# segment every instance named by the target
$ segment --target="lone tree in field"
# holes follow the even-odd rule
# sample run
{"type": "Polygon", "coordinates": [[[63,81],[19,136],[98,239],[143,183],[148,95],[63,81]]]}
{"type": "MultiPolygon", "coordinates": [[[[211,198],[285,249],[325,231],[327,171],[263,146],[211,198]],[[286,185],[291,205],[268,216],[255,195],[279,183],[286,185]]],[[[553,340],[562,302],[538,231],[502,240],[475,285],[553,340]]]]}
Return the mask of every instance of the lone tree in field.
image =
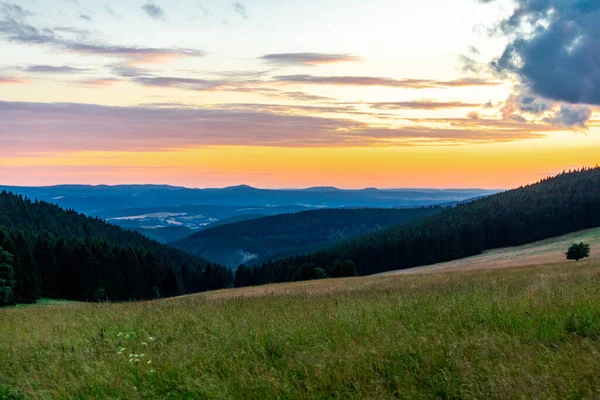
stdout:
{"type": "Polygon", "coordinates": [[[578,244],[574,244],[567,250],[566,256],[568,260],[573,260],[578,261],[584,258],[589,257],[590,249],[589,244],[582,242],[578,244]]]}

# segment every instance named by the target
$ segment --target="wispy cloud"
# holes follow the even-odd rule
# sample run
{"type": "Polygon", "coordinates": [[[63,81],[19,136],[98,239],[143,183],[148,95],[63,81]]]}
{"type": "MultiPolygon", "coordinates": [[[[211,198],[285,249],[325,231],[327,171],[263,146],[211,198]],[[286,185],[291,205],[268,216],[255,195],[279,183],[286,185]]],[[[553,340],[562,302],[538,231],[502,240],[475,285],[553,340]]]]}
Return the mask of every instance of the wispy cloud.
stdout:
{"type": "Polygon", "coordinates": [[[25,72],[32,73],[55,74],[73,74],[78,73],[89,72],[89,69],[79,68],[68,66],[63,66],[41,65],[31,65],[21,69],[25,72]]]}
{"type": "Polygon", "coordinates": [[[31,14],[19,7],[4,9],[4,19],[0,21],[0,36],[11,42],[30,45],[50,46],[58,50],[83,54],[122,58],[124,63],[129,65],[142,64],[162,63],[181,58],[190,57],[204,57],[206,52],[199,50],[180,48],[156,48],[136,46],[119,46],[102,43],[94,40],[88,31],[66,27],[52,28],[39,28],[27,23],[25,18],[31,14]],[[12,14],[18,16],[13,18],[12,14]]]}
{"type": "Polygon", "coordinates": [[[205,17],[209,17],[211,15],[211,11],[207,8],[206,7],[203,3],[199,1],[199,3],[198,1],[199,7],[205,17]]]}
{"type": "Polygon", "coordinates": [[[166,22],[166,16],[164,10],[159,6],[152,2],[149,2],[145,4],[140,8],[149,16],[153,19],[158,20],[165,22],[166,22]]]}
{"type": "Polygon", "coordinates": [[[442,102],[431,100],[420,100],[418,101],[390,102],[385,102],[369,103],[370,107],[375,109],[388,111],[393,110],[407,109],[430,110],[436,110],[458,108],[467,108],[480,107],[483,105],[476,103],[468,103],[455,101],[453,102],[442,102]]]}
{"type": "Polygon", "coordinates": [[[231,5],[232,8],[234,12],[238,14],[245,19],[249,19],[248,14],[245,5],[239,2],[233,2],[231,5]]]}
{"type": "Polygon", "coordinates": [[[300,74],[298,75],[289,75],[275,76],[274,80],[278,82],[292,84],[325,85],[348,86],[378,86],[417,89],[444,88],[478,86],[497,86],[502,84],[502,82],[475,78],[466,78],[448,81],[441,81],[425,79],[397,79],[382,77],[354,76],[318,76],[312,75],[300,74]]]}
{"type": "Polygon", "coordinates": [[[78,18],[89,22],[92,22],[92,18],[91,15],[87,14],[80,13],[82,14],[79,14],[78,18]]]}
{"type": "Polygon", "coordinates": [[[0,102],[0,128],[3,133],[3,147],[10,154],[31,151],[114,150],[118,151],[155,150],[214,145],[254,145],[290,147],[354,146],[383,146],[502,142],[542,137],[545,132],[557,129],[549,125],[527,124],[504,120],[476,119],[417,120],[404,126],[390,126],[372,125],[347,119],[283,114],[265,104],[262,110],[253,105],[238,105],[237,109],[210,108],[152,107],[113,107],[85,104],[0,102]]]}
{"type": "Polygon", "coordinates": [[[110,7],[111,6],[106,5],[105,8],[108,13],[108,14],[117,19],[122,19],[122,15],[119,14],[110,7]]]}
{"type": "Polygon", "coordinates": [[[297,65],[312,66],[324,64],[331,64],[336,63],[361,61],[363,59],[359,56],[348,54],[338,54],[316,53],[281,53],[277,54],[268,54],[261,57],[259,59],[273,65],[277,65],[292,66],[297,65]]]}
{"type": "Polygon", "coordinates": [[[0,76],[0,85],[13,84],[27,84],[31,83],[31,81],[26,79],[13,77],[6,77],[0,76]]]}
{"type": "Polygon", "coordinates": [[[122,82],[125,80],[113,78],[96,78],[94,79],[90,79],[82,80],[78,82],[77,83],[84,86],[95,87],[106,87],[113,86],[122,82]]]}

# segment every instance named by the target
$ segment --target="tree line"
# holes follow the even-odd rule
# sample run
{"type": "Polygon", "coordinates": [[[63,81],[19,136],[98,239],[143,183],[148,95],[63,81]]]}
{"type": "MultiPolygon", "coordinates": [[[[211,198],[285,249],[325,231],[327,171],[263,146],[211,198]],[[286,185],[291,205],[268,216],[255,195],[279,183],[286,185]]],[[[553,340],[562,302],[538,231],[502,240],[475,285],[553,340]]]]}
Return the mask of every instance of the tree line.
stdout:
{"type": "Polygon", "coordinates": [[[480,254],[483,250],[526,244],[576,231],[600,226],[600,167],[565,172],[531,185],[493,195],[441,211],[440,213],[356,239],[345,242],[323,251],[266,262],[253,267],[244,266],[242,273],[246,276],[240,279],[236,276],[236,282],[246,286],[301,280],[311,269],[313,276],[320,275],[319,269],[327,276],[334,276],[334,265],[341,260],[347,260],[354,264],[359,275],[367,275],[448,261],[480,254]]]}
{"type": "Polygon", "coordinates": [[[34,201],[3,191],[0,195],[0,304],[35,301],[41,297],[51,297],[85,301],[109,300],[114,301],[139,300],[173,296],[229,287],[233,284],[233,274],[229,269],[176,249],[162,245],[137,233],[125,230],[96,218],[91,218],[70,210],[65,210],[45,202],[34,201]]]}

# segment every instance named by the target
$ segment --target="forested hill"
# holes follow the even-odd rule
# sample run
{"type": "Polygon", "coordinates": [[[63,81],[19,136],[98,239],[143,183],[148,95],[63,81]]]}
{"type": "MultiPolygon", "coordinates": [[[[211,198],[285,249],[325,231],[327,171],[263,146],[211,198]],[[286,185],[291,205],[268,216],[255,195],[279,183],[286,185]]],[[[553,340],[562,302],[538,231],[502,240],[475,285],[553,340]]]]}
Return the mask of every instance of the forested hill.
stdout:
{"type": "Polygon", "coordinates": [[[11,257],[3,257],[3,264],[0,268],[0,302],[31,302],[40,297],[54,297],[87,301],[144,299],[171,296],[225,287],[232,283],[232,273],[226,268],[212,264],[201,258],[160,244],[137,233],[125,230],[98,219],[89,217],[45,202],[31,201],[23,197],[3,191],[0,195],[0,247],[9,253],[11,257]]]}
{"type": "Polygon", "coordinates": [[[231,267],[236,267],[243,262],[255,264],[272,259],[313,252],[324,249],[342,241],[440,212],[441,207],[424,207],[411,209],[377,209],[373,208],[329,209],[306,211],[298,213],[277,215],[222,225],[196,233],[173,244],[174,246],[231,267]]]}
{"type": "Polygon", "coordinates": [[[600,226],[600,168],[596,168],[564,173],[552,178],[545,179],[535,184],[494,195],[452,208],[446,209],[437,215],[426,217],[415,222],[395,227],[358,239],[346,242],[328,250],[304,256],[289,258],[272,263],[264,263],[257,267],[243,270],[249,276],[236,279],[247,284],[257,284],[297,280],[303,277],[320,275],[310,272],[319,268],[330,274],[336,260],[353,260],[359,275],[365,275],[458,259],[478,254],[488,249],[520,245],[588,228],[600,226]]]}

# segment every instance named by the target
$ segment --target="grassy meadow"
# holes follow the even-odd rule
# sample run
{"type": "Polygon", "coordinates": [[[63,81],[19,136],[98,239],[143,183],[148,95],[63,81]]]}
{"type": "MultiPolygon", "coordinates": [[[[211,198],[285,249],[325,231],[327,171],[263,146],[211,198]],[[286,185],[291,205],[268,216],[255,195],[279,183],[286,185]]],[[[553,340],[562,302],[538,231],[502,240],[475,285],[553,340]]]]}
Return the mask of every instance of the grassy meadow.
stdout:
{"type": "Polygon", "coordinates": [[[52,303],[41,306],[0,308],[0,399],[260,399],[279,398],[283,399],[492,398],[600,399],[600,261],[595,258],[585,261],[509,269],[373,277],[319,281],[222,291],[158,301],[121,304],[52,303]]]}

